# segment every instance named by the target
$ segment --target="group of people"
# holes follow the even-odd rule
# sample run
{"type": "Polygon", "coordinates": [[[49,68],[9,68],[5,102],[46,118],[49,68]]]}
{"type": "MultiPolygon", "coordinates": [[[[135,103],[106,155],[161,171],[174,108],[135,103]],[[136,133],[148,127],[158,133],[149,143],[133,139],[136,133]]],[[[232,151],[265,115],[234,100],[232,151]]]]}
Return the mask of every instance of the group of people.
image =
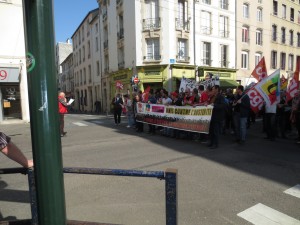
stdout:
{"type": "MultiPolygon", "coordinates": [[[[171,136],[175,138],[180,138],[183,134],[187,137],[195,137],[208,144],[209,147],[213,149],[219,147],[219,136],[223,133],[229,133],[234,135],[236,142],[242,145],[246,143],[247,130],[250,126],[250,124],[255,122],[256,114],[251,110],[250,99],[245,91],[244,86],[240,85],[235,88],[235,94],[231,88],[223,90],[217,85],[205,88],[202,84],[199,87],[192,90],[187,89],[183,92],[175,91],[169,94],[168,91],[162,88],[155,91],[151,88],[145,101],[143,92],[133,93],[132,101],[127,94],[122,97],[119,93],[112,101],[114,108],[114,116],[116,125],[120,124],[123,109],[125,109],[128,122],[127,128],[134,127],[137,132],[144,132],[144,124],[136,120],[136,103],[141,102],[153,104],[157,104],[181,106],[189,106],[194,107],[212,105],[213,108],[210,125],[209,134],[196,134],[192,132],[184,131],[166,127],[162,127],[152,124],[148,124],[148,133],[152,135],[159,131],[166,136],[171,136]]],[[[269,106],[265,105],[259,113],[263,119],[263,130],[266,134],[265,138],[274,141],[276,137],[285,138],[288,131],[295,123],[299,136],[297,141],[300,145],[300,98],[298,94],[291,102],[285,102],[285,92],[282,92],[280,103],[269,106]]]]}

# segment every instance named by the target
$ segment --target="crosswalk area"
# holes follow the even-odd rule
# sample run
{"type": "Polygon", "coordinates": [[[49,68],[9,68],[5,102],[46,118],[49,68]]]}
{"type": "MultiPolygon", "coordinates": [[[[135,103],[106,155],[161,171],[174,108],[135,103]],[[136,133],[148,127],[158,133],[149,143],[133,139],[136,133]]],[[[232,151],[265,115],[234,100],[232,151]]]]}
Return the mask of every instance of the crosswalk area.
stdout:
{"type": "MultiPolygon", "coordinates": [[[[290,216],[276,210],[272,208],[261,203],[259,203],[237,214],[238,216],[251,223],[255,225],[300,225],[300,220],[294,218],[290,216]]],[[[300,184],[297,184],[297,185],[284,191],[283,193],[294,197],[299,199],[300,202],[300,184]]]]}

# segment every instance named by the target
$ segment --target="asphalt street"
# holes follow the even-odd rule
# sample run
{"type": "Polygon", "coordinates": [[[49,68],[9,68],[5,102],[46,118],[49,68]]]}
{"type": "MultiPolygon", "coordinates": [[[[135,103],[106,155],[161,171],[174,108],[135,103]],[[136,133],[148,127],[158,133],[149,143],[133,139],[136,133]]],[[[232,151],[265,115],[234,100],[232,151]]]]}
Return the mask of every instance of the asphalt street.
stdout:
{"type": "MultiPolygon", "coordinates": [[[[152,171],[164,171],[168,168],[178,169],[178,225],[219,225],[230,224],[238,225],[255,224],[259,225],[268,224],[300,224],[300,145],[295,144],[295,130],[290,134],[288,139],[278,139],[273,142],[264,139],[261,121],[257,121],[248,131],[247,141],[245,145],[240,145],[234,142],[231,134],[222,135],[219,149],[210,149],[204,144],[198,141],[166,137],[160,134],[150,135],[146,133],[137,133],[133,128],[126,128],[126,121],[124,117],[120,126],[115,126],[112,116],[101,115],[67,114],[65,127],[68,135],[62,138],[62,150],[64,167],[76,167],[143,170],[152,171]]],[[[153,178],[124,177],[68,174],[64,174],[67,218],[74,220],[133,225],[165,225],[165,204],[164,181],[153,178]]],[[[0,221],[6,220],[27,219],[31,218],[28,191],[28,184],[26,175],[0,175],[0,221]]],[[[31,157],[31,145],[30,124],[22,123],[1,124],[1,131],[11,136],[13,140],[30,159],[31,157]]],[[[0,155],[1,168],[20,167],[15,163],[0,155]]]]}

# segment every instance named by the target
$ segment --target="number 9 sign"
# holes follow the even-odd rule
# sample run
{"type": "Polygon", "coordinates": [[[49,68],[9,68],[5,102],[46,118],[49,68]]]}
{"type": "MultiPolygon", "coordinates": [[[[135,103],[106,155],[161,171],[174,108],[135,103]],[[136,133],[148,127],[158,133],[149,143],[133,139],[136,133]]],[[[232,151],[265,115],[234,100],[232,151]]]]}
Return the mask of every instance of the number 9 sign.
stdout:
{"type": "Polygon", "coordinates": [[[0,80],[5,80],[7,77],[7,71],[5,70],[0,70],[0,80]]]}

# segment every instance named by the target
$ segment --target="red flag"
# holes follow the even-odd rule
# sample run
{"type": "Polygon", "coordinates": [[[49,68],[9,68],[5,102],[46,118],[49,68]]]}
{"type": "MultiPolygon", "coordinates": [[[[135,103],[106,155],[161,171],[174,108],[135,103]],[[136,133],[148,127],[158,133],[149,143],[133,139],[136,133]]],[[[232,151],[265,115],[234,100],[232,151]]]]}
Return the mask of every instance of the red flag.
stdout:
{"type": "Polygon", "coordinates": [[[256,66],[254,70],[252,71],[251,75],[256,79],[259,81],[267,77],[267,71],[264,57],[262,57],[262,58],[256,66]]]}
{"type": "Polygon", "coordinates": [[[142,95],[142,100],[143,102],[147,102],[148,101],[149,93],[151,88],[149,85],[144,91],[142,95]]]}
{"type": "Polygon", "coordinates": [[[299,77],[300,61],[300,57],[298,57],[297,60],[296,67],[296,71],[294,73],[293,77],[289,82],[286,93],[287,98],[286,99],[287,102],[293,98],[297,92],[299,88],[299,77]]]}
{"type": "Polygon", "coordinates": [[[246,92],[246,93],[249,97],[250,98],[250,102],[251,108],[253,112],[258,113],[262,108],[264,103],[264,99],[263,98],[258,91],[254,88],[256,86],[253,86],[253,87],[246,92]]]}

